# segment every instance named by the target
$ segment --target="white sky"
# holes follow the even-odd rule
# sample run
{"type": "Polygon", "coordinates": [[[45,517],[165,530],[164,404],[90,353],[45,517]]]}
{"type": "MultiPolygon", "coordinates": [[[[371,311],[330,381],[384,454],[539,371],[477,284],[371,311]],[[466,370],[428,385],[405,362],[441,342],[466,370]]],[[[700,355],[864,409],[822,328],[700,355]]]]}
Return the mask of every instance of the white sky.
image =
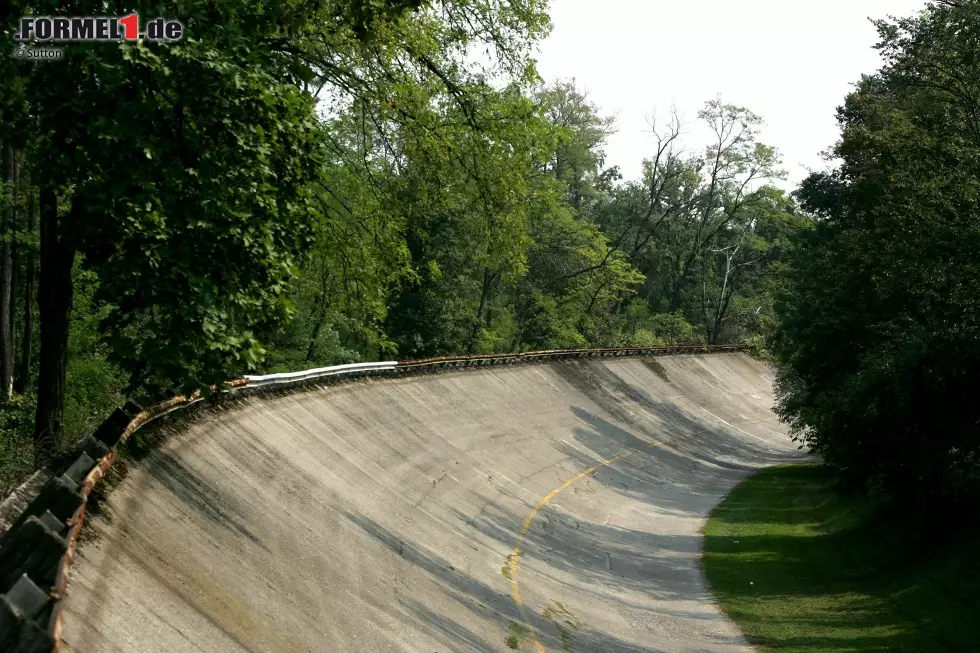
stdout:
{"type": "Polygon", "coordinates": [[[761,141],[778,148],[789,176],[787,186],[794,186],[809,170],[826,167],[819,153],[833,144],[838,134],[835,111],[860,74],[874,72],[882,63],[873,47],[878,36],[868,17],[911,16],[927,4],[922,0],[703,0],[688,2],[667,0],[552,0],[550,11],[554,27],[551,36],[542,43],[538,57],[539,72],[545,80],[573,77],[606,115],[617,115],[617,133],[608,140],[607,166],[618,165],[627,180],[639,177],[642,159],[652,153],[647,118],[655,113],[664,117],[674,104],[688,125],[687,149],[699,149],[704,138],[694,127],[702,104],[720,93],[724,102],[744,106],[766,119],[761,141]]]}

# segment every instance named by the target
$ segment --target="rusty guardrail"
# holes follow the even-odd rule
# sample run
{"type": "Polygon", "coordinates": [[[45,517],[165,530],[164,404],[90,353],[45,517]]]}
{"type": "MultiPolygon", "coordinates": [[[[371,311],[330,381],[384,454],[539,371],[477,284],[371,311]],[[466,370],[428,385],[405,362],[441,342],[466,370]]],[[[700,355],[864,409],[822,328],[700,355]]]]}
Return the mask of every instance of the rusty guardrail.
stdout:
{"type": "MultiPolygon", "coordinates": [[[[199,391],[187,396],[176,396],[146,409],[132,402],[115,411],[95,432],[80,443],[67,463],[42,488],[34,499],[0,539],[0,651],[12,653],[57,653],[61,642],[64,603],[78,539],[83,525],[89,496],[97,483],[102,480],[117,458],[118,449],[139,429],[156,419],[204,400],[199,391]]],[[[349,364],[291,373],[243,377],[209,389],[219,394],[293,386],[317,381],[433,371],[455,368],[493,366],[567,359],[733,352],[743,349],[735,346],[669,346],[537,351],[512,354],[493,354],[439,357],[416,360],[349,364]]]]}

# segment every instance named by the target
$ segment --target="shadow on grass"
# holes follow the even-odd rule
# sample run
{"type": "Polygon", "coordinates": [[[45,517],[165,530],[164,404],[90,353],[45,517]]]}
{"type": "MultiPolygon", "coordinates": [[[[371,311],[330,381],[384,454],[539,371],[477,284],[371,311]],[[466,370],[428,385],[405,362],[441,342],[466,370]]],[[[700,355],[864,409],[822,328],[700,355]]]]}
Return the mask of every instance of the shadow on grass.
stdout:
{"type": "Polygon", "coordinates": [[[767,469],[738,486],[714,512],[705,530],[704,568],[714,594],[750,640],[767,651],[831,652],[856,651],[980,651],[980,635],[975,628],[980,615],[980,562],[976,554],[979,539],[975,533],[958,532],[955,537],[937,537],[935,526],[925,527],[893,511],[872,510],[866,502],[838,495],[831,472],[819,465],[796,465],[767,469]]]}

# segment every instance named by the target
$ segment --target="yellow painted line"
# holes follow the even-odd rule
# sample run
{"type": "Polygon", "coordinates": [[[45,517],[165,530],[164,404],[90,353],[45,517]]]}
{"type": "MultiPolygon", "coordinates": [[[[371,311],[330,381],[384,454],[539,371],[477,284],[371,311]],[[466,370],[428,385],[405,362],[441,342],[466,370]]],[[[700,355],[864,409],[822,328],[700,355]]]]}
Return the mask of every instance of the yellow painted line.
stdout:
{"type": "MultiPolygon", "coordinates": [[[[512,586],[512,596],[518,608],[523,608],[518,581],[519,560],[521,553],[521,545],[535,517],[542,508],[561,492],[583,478],[593,473],[599,468],[610,464],[618,460],[634,455],[635,451],[615,456],[603,461],[568,480],[544,496],[530,512],[525,519],[514,546],[510,559],[510,568],[509,573],[512,586]]],[[[538,639],[532,627],[530,633],[538,653],[546,653],[545,649],[538,639]]],[[[657,446],[651,442],[651,446],[657,446]]]]}

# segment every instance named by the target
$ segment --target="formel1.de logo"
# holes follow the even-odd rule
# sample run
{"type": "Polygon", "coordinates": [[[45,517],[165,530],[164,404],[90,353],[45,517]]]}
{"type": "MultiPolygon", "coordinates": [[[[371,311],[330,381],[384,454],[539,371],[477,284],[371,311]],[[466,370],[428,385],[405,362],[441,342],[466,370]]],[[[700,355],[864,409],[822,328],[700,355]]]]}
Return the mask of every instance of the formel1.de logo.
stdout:
{"type": "Polygon", "coordinates": [[[14,37],[17,42],[75,42],[98,41],[177,41],[183,37],[183,26],[179,21],[158,17],[141,26],[139,15],[134,13],[124,16],[89,16],[85,17],[45,16],[27,16],[20,19],[19,28],[14,37]]]}

